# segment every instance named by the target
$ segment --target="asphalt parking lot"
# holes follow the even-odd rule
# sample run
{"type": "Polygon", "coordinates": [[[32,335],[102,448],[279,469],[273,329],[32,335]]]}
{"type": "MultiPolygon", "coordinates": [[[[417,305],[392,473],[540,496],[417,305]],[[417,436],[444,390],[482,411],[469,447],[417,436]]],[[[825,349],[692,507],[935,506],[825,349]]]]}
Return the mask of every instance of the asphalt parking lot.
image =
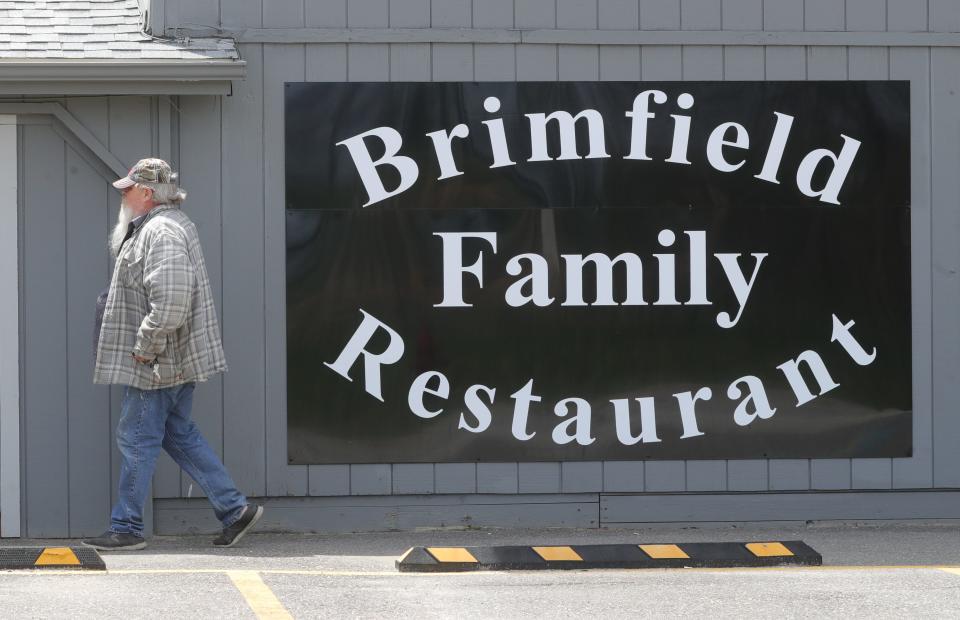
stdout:
{"type": "MultiPolygon", "coordinates": [[[[259,618],[403,618],[686,617],[741,618],[746,616],[823,617],[829,618],[956,617],[960,612],[960,523],[797,524],[746,526],[651,527],[626,530],[460,530],[332,535],[253,533],[234,549],[213,549],[210,536],[154,537],[143,552],[104,553],[107,572],[35,570],[0,572],[0,617],[5,618],[259,618]],[[398,573],[393,561],[412,545],[533,545],[732,541],[803,540],[823,554],[824,566],[806,568],[591,570],[424,574],[398,573]]],[[[4,541],[2,545],[64,545],[75,541],[4,541]]]]}

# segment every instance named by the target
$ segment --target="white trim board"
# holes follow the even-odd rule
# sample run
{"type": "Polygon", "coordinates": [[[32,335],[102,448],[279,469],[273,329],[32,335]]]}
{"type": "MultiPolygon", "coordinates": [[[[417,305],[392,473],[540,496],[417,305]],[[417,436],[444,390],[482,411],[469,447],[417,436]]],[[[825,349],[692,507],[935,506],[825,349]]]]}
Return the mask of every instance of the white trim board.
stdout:
{"type": "Polygon", "coordinates": [[[0,115],[0,537],[17,537],[21,536],[20,433],[19,355],[18,203],[17,170],[17,115],[0,115]]]}

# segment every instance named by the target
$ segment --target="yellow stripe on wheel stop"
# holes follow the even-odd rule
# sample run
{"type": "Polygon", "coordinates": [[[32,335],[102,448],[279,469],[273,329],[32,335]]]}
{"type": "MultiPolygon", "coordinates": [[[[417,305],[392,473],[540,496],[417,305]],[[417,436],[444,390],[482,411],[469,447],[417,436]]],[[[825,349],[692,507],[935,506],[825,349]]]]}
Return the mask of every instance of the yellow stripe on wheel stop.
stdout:
{"type": "Polygon", "coordinates": [[[46,547],[34,564],[36,566],[80,566],[80,561],[75,554],[69,547],[46,547]]]}
{"type": "Polygon", "coordinates": [[[535,546],[531,548],[542,558],[547,561],[582,561],[581,556],[569,546],[535,546]]]}
{"type": "Polygon", "coordinates": [[[477,559],[465,548],[461,547],[428,547],[427,550],[437,561],[444,563],[477,563],[477,559]]]}
{"type": "Polygon", "coordinates": [[[746,544],[746,548],[758,557],[774,557],[793,556],[794,554],[780,542],[759,542],[757,543],[750,543],[746,544]]]}
{"type": "Polygon", "coordinates": [[[674,544],[648,544],[644,545],[639,545],[640,549],[644,551],[651,559],[687,559],[690,557],[680,547],[674,544]]]}

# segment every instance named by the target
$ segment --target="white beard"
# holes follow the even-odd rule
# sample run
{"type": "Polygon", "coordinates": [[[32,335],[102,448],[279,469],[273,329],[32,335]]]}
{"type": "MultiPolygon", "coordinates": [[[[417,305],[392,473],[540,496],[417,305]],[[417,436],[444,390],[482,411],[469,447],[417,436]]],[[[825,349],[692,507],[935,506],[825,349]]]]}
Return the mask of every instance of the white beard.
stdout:
{"type": "Polygon", "coordinates": [[[117,222],[112,231],[108,239],[108,247],[112,257],[116,258],[119,252],[121,244],[126,234],[130,222],[134,217],[134,213],[126,203],[121,199],[121,206],[118,215],[117,222]]]}

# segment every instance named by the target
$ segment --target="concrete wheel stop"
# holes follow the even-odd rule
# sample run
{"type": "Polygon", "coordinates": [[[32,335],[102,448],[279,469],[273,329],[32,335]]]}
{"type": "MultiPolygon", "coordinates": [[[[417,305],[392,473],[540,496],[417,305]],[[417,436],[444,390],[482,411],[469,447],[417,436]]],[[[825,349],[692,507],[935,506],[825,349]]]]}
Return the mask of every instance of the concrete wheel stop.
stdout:
{"type": "Polygon", "coordinates": [[[625,568],[715,568],[788,566],[822,566],[822,556],[802,541],[760,541],[754,542],[570,545],[546,546],[412,547],[395,562],[399,572],[454,572],[496,570],[535,570],[625,568]]]}
{"type": "Polygon", "coordinates": [[[66,569],[81,570],[107,570],[104,561],[95,549],[80,546],[72,547],[4,547],[0,548],[0,570],[66,569]]]}

